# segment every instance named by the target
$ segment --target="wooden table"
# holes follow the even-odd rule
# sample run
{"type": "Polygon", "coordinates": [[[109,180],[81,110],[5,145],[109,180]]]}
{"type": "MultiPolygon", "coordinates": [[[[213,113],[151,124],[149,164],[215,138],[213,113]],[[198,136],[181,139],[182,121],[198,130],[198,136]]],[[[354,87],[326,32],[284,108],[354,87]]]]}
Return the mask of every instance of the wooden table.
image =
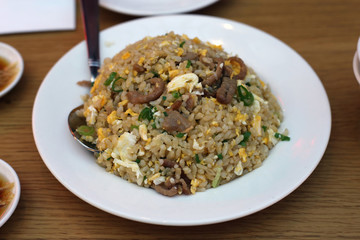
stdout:
{"type": "MultiPolygon", "coordinates": [[[[79,7],[77,5],[77,27],[75,31],[17,34],[0,36],[0,41],[8,43],[19,50],[25,61],[24,75],[18,85],[9,93],[0,99],[0,157],[12,165],[19,175],[22,186],[22,195],[18,206],[14,214],[0,230],[0,239],[191,239],[360,239],[360,90],[353,73],[352,62],[360,32],[360,4],[358,0],[304,0],[300,1],[278,0],[224,0],[194,13],[223,17],[242,22],[263,30],[280,39],[293,48],[305,58],[317,73],[326,89],[330,101],[332,113],[332,129],[330,141],[321,162],[309,178],[296,190],[283,200],[264,210],[243,218],[223,223],[205,226],[187,227],[168,227],[140,223],[117,217],[102,211],[84,202],[69,191],[55,179],[43,162],[34,143],[31,121],[32,108],[37,91],[46,74],[60,57],[76,44],[84,39],[79,7]]],[[[100,16],[102,29],[136,18],[101,9],[100,16]]]]}

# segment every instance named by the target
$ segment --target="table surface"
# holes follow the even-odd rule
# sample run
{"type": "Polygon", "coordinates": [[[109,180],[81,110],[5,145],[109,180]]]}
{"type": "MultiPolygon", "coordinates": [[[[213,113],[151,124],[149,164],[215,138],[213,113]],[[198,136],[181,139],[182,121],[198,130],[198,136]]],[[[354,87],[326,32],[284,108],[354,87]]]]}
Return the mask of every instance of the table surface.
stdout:
{"type": "MultiPolygon", "coordinates": [[[[243,218],[218,224],[190,227],[174,227],[153,225],[136,222],[111,215],[92,206],[77,197],[60,184],[46,167],[38,152],[33,138],[31,118],[33,103],[39,87],[47,73],[60,57],[84,38],[79,6],[77,1],[77,28],[73,31],[16,34],[0,36],[0,41],[10,44],[20,51],[25,61],[25,69],[22,79],[12,91],[0,99],[0,158],[10,163],[17,172],[21,181],[22,193],[17,209],[9,220],[0,230],[0,239],[168,239],[360,239],[360,90],[353,73],[352,62],[360,32],[359,0],[304,0],[300,1],[278,0],[223,0],[193,13],[222,17],[245,23],[265,31],[282,40],[305,58],[317,73],[323,84],[329,97],[332,114],[332,128],[330,140],[326,151],[319,165],[307,180],[291,194],[279,202],[259,212],[243,218]]],[[[101,29],[138,18],[101,9],[100,13],[101,29]]]]}

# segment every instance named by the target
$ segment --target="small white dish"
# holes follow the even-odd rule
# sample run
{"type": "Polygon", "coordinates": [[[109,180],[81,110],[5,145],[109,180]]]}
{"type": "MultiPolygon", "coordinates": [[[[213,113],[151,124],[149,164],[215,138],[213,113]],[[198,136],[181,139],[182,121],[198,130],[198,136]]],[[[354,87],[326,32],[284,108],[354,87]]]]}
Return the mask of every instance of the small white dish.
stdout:
{"type": "Polygon", "coordinates": [[[13,64],[17,64],[16,69],[17,67],[16,72],[10,81],[4,89],[0,90],[0,97],[1,97],[8,93],[19,81],[23,73],[24,68],[24,64],[23,59],[19,52],[14,48],[6,43],[0,42],[0,58],[2,58],[6,60],[9,64],[9,65],[13,64]]]}
{"type": "Polygon", "coordinates": [[[195,0],[197,1],[189,0],[155,0],[151,1],[145,0],[124,0],[120,1],[116,0],[100,0],[99,4],[103,7],[112,11],[125,14],[137,16],[145,16],[158,15],[169,14],[182,13],[194,11],[208,6],[218,1],[219,0],[195,0]]]}
{"type": "Polygon", "coordinates": [[[359,84],[360,84],[360,57],[358,51],[356,51],[353,59],[353,68],[354,74],[359,84]]]}
{"type": "Polygon", "coordinates": [[[0,174],[2,178],[11,183],[13,183],[12,191],[13,197],[9,206],[5,206],[6,208],[4,212],[0,216],[0,227],[8,220],[13,213],[16,208],[20,198],[20,191],[21,193],[20,186],[20,182],[18,177],[14,169],[7,163],[4,160],[0,159],[0,174]]]}

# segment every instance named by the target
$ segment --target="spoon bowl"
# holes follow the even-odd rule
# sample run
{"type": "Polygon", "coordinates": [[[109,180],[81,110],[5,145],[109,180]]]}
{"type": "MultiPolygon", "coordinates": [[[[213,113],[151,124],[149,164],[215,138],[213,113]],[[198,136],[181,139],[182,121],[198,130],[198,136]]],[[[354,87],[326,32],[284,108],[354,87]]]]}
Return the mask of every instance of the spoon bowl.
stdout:
{"type": "MultiPolygon", "coordinates": [[[[88,57],[88,63],[90,71],[90,78],[91,84],[93,84],[98,74],[98,70],[100,66],[99,47],[99,7],[98,0],[82,0],[81,3],[83,19],[85,30],[85,36],[87,45],[88,57]]],[[[76,130],[81,126],[86,125],[86,118],[77,114],[78,110],[82,109],[85,106],[81,105],[71,111],[68,116],[68,125],[71,133],[76,140],[84,147],[88,150],[95,153],[100,152],[95,145],[90,142],[85,141],[80,134],[76,130]]]]}
{"type": "Polygon", "coordinates": [[[81,126],[86,125],[86,118],[77,114],[77,111],[83,109],[84,105],[80,105],[72,110],[68,116],[68,124],[70,131],[74,138],[75,139],[84,147],[88,150],[95,153],[101,152],[97,149],[96,145],[81,138],[83,137],[75,130],[77,129],[81,126]]]}

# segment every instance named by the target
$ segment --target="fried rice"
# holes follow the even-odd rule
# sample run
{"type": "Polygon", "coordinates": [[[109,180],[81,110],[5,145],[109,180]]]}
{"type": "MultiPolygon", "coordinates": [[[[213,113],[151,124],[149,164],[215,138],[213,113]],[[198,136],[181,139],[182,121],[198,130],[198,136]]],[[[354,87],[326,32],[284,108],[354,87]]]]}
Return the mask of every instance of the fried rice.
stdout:
{"type": "Polygon", "coordinates": [[[111,173],[115,174],[128,181],[147,188],[152,188],[164,196],[187,195],[218,187],[259,167],[269,154],[270,150],[281,140],[288,140],[287,131],[279,133],[280,124],[283,118],[282,111],[268,84],[259,79],[256,74],[240,57],[228,54],[219,46],[203,42],[196,37],[192,39],[185,35],[179,35],[171,32],[164,35],[153,37],[148,37],[128,46],[113,57],[105,59],[89,95],[83,96],[84,108],[77,113],[85,117],[88,124],[78,131],[85,140],[94,143],[101,152],[96,155],[97,163],[111,173]]]}

